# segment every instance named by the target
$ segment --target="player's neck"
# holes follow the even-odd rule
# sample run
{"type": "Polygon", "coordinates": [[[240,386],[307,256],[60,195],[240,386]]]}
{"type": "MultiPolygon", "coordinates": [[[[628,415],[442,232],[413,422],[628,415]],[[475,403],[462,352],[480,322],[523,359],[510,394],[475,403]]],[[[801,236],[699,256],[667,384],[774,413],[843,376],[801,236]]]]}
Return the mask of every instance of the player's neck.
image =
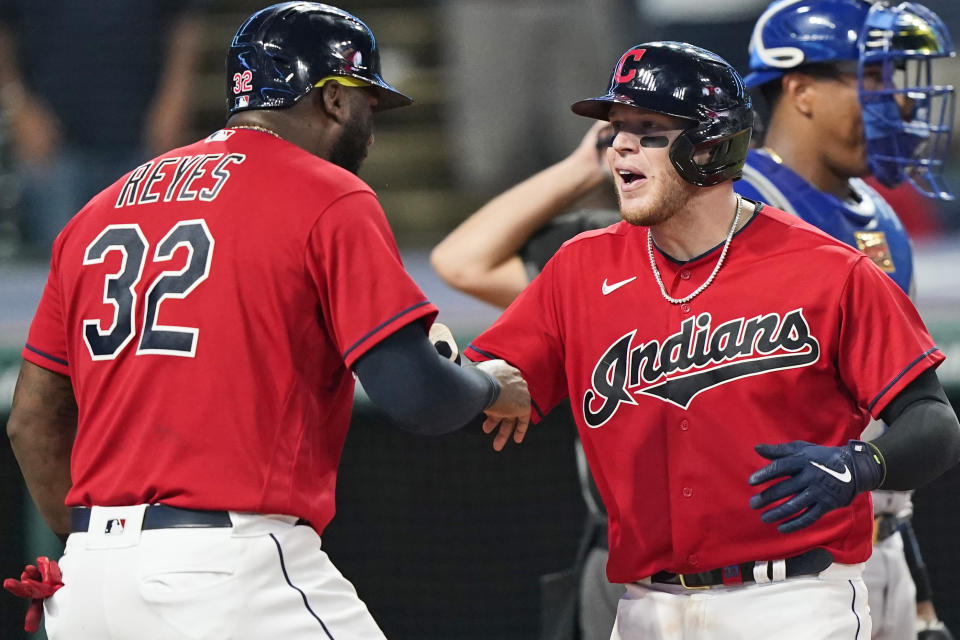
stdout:
{"type": "Polygon", "coordinates": [[[809,144],[809,140],[814,139],[802,134],[789,135],[784,127],[772,126],[764,141],[764,148],[770,150],[775,159],[789,168],[821,192],[831,194],[841,199],[847,196],[850,189],[847,177],[838,175],[824,164],[816,145],[809,144]]]}
{"type": "Polygon", "coordinates": [[[241,112],[229,118],[226,127],[237,126],[251,128],[262,128],[318,157],[328,159],[332,142],[326,134],[326,120],[311,121],[301,115],[303,108],[298,105],[286,109],[274,110],[254,110],[241,112]]]}
{"type": "MultiPolygon", "coordinates": [[[[729,232],[734,219],[737,203],[736,197],[727,183],[727,188],[714,188],[700,189],[684,208],[667,220],[651,228],[653,239],[659,249],[676,260],[686,261],[705,253],[724,242],[729,232]]],[[[737,227],[742,228],[754,213],[754,207],[750,202],[744,201],[737,227]]]]}

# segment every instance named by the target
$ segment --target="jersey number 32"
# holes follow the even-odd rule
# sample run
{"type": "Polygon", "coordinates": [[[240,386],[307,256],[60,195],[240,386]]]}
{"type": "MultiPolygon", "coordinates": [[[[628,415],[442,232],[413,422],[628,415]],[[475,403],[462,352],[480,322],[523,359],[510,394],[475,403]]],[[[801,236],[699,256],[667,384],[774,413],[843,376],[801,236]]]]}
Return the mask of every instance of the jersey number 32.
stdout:
{"type": "MultiPolygon", "coordinates": [[[[161,304],[168,298],[184,298],[208,277],[210,269],[214,242],[204,219],[179,221],[157,245],[151,260],[158,262],[171,260],[178,247],[185,246],[189,252],[183,269],[162,271],[148,287],[143,301],[144,309],[142,327],[136,353],[194,357],[198,332],[197,328],[157,325],[157,318],[161,304]]],[[[123,256],[119,272],[105,277],[103,302],[114,306],[114,321],[108,329],[102,329],[99,320],[84,319],[83,324],[83,338],[93,360],[107,360],[115,358],[132,340],[137,332],[134,327],[138,300],[136,287],[142,276],[150,246],[138,224],[108,225],[85,250],[83,265],[102,264],[108,252],[119,251],[123,256]]]]}

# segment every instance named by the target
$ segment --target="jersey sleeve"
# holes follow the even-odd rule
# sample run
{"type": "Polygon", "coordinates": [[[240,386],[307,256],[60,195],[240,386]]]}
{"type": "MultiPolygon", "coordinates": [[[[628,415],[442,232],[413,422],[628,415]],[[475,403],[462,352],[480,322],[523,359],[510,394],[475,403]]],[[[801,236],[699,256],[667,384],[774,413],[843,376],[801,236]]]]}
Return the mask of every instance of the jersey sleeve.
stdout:
{"type": "Polygon", "coordinates": [[[333,202],[321,215],[311,231],[307,251],[307,267],[318,291],[323,319],[347,366],[351,367],[356,360],[372,347],[401,327],[417,320],[423,321],[428,328],[437,314],[437,310],[404,269],[394,238],[376,197],[370,192],[357,191],[346,195],[333,202]]]}
{"type": "Polygon", "coordinates": [[[533,234],[519,251],[530,281],[540,273],[548,262],[564,243],[582,232],[609,226],[621,220],[619,211],[587,209],[564,214],[551,220],[533,234]]]}
{"type": "Polygon", "coordinates": [[[40,302],[33,318],[26,343],[22,352],[22,357],[33,364],[63,375],[70,376],[65,324],[65,311],[62,305],[58,261],[55,251],[50,271],[40,302]]]}
{"type": "Polygon", "coordinates": [[[542,272],[505,311],[493,325],[474,340],[465,351],[465,355],[475,361],[500,358],[519,369],[528,385],[533,407],[533,421],[537,422],[567,396],[558,306],[555,297],[554,282],[557,260],[548,263],[542,272]]]}
{"type": "Polygon", "coordinates": [[[838,369],[845,385],[855,396],[859,404],[867,409],[876,418],[893,397],[925,370],[939,365],[944,359],[910,300],[896,284],[865,256],[857,259],[842,293],[841,306],[841,322],[838,356],[838,369]]]}

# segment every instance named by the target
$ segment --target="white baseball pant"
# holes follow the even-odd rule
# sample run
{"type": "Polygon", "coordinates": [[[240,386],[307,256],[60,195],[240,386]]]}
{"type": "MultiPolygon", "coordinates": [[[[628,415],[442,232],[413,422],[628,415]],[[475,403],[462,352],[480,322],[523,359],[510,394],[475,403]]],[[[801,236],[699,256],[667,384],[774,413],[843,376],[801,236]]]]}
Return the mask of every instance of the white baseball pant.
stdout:
{"type": "Polygon", "coordinates": [[[680,586],[644,581],[627,585],[625,594],[618,604],[617,617],[611,640],[800,640],[870,640],[871,625],[865,584],[862,579],[863,564],[845,565],[835,563],[818,575],[800,576],[763,584],[752,583],[740,586],[718,586],[700,590],[687,590],[680,586]]]}
{"type": "Polygon", "coordinates": [[[65,586],[45,603],[45,625],[49,640],[101,640],[105,638],[139,640],[261,640],[268,638],[327,640],[384,640],[384,636],[350,582],[343,577],[321,549],[320,538],[310,526],[297,526],[293,517],[230,513],[233,528],[182,528],[139,530],[143,505],[130,507],[92,508],[88,532],[71,534],[60,562],[65,586]],[[107,520],[123,521],[122,532],[115,526],[103,527],[107,520]]]}

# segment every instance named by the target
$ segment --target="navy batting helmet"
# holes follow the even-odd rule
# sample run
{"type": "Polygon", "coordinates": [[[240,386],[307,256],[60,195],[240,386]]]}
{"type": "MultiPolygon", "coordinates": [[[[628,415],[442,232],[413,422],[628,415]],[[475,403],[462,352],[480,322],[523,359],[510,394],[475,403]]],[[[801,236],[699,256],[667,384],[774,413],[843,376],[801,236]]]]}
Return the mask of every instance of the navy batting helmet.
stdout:
{"type": "Polygon", "coordinates": [[[680,42],[652,42],[634,46],[622,55],[614,70],[608,92],[605,96],[579,101],[572,105],[572,110],[579,115],[604,120],[608,119],[611,105],[622,104],[688,120],[690,124],[672,144],[669,152],[671,161],[681,177],[698,186],[708,186],[740,178],[747,153],[753,124],[752,103],[741,78],[731,65],[718,56],[702,48],[680,42]]]}
{"type": "Polygon", "coordinates": [[[381,76],[379,53],[373,33],[362,21],[349,13],[333,6],[312,2],[284,2],[260,10],[247,19],[234,36],[227,54],[227,104],[230,114],[249,109],[285,108],[291,106],[314,88],[333,78],[343,85],[371,87],[378,95],[377,111],[411,104],[412,100],[389,85],[381,76]]]}

